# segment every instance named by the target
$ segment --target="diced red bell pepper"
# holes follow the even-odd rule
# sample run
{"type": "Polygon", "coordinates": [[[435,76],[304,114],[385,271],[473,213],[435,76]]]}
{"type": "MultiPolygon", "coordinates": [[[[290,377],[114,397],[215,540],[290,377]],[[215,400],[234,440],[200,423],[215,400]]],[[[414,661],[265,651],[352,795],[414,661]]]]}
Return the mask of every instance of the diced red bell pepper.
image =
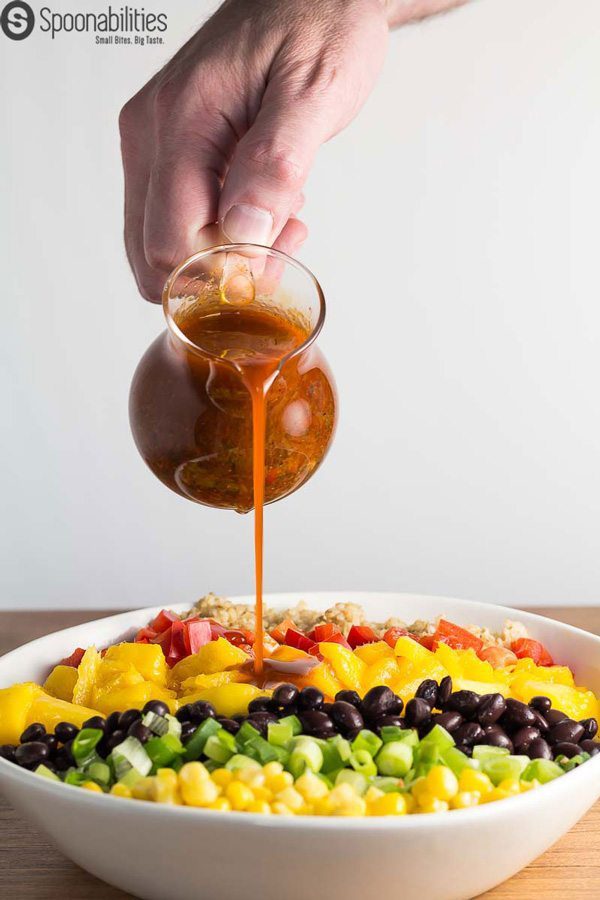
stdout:
{"type": "Polygon", "coordinates": [[[287,618],[274,628],[270,633],[271,637],[279,643],[284,645],[286,634],[288,629],[295,629],[295,623],[291,619],[287,618]]]}
{"type": "Polygon", "coordinates": [[[398,639],[403,636],[414,637],[408,631],[407,629],[400,627],[391,627],[384,633],[383,639],[390,647],[394,648],[398,639]]]}
{"type": "Polygon", "coordinates": [[[426,634],[421,636],[417,639],[420,644],[427,649],[431,651],[435,650],[436,644],[434,635],[426,634]]]}
{"type": "Polygon", "coordinates": [[[308,652],[309,652],[315,643],[303,633],[293,628],[288,628],[285,635],[284,643],[289,646],[308,652]]]}
{"type": "Polygon", "coordinates": [[[158,643],[162,648],[168,665],[171,667],[188,655],[184,637],[185,631],[184,624],[180,619],[172,623],[171,627],[158,636],[152,643],[158,643]]]}
{"type": "Polygon", "coordinates": [[[77,668],[78,667],[85,652],[84,648],[76,648],[71,655],[61,660],[60,665],[68,666],[77,668]]]}
{"type": "Polygon", "coordinates": [[[246,630],[228,630],[224,632],[223,637],[231,643],[232,645],[244,650],[245,652],[249,652],[248,648],[252,649],[255,639],[254,633],[246,630]]]}
{"type": "Polygon", "coordinates": [[[173,622],[180,621],[179,616],[175,613],[169,610],[163,609],[154,619],[150,624],[150,627],[158,634],[162,633],[168,629],[173,622]]]}
{"type": "Polygon", "coordinates": [[[212,632],[210,622],[201,619],[192,621],[188,620],[183,622],[184,630],[184,641],[188,654],[194,654],[203,646],[212,640],[212,632]]]}
{"type": "Polygon", "coordinates": [[[315,626],[312,630],[307,633],[308,638],[315,642],[329,641],[333,635],[341,633],[339,627],[331,623],[324,623],[315,626]]]}
{"type": "Polygon", "coordinates": [[[440,619],[433,637],[433,647],[437,646],[437,643],[445,643],[452,648],[458,650],[463,650],[471,648],[477,653],[483,648],[483,641],[465,629],[444,619],[440,619]]]}
{"type": "Polygon", "coordinates": [[[373,629],[368,626],[362,626],[352,625],[348,634],[347,641],[351,649],[355,648],[362,645],[378,641],[378,638],[373,629]]]}
{"type": "Polygon", "coordinates": [[[147,643],[153,640],[157,636],[157,632],[153,629],[148,626],[145,626],[138,631],[135,638],[135,642],[147,643]]]}
{"type": "Polygon", "coordinates": [[[554,665],[553,658],[543,644],[535,640],[527,638],[519,638],[511,643],[511,649],[519,659],[531,658],[537,666],[550,666],[554,665]]]}

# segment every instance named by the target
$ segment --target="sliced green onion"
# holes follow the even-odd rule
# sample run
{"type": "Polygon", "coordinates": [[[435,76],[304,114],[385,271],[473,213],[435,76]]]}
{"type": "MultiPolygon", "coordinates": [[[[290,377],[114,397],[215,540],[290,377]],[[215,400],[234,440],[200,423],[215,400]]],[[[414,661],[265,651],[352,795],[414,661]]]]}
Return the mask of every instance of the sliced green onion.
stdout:
{"type": "Polygon", "coordinates": [[[102,761],[95,761],[85,767],[85,771],[90,780],[97,782],[101,786],[106,787],[110,784],[111,776],[110,766],[106,763],[102,761]]]}
{"type": "Polygon", "coordinates": [[[155,735],[160,737],[168,732],[169,728],[169,723],[166,717],[158,714],[152,711],[148,711],[142,718],[142,724],[148,728],[155,735]]]}
{"type": "Polygon", "coordinates": [[[235,735],[237,747],[242,751],[246,742],[261,736],[259,731],[247,721],[242,723],[242,724],[236,735],[235,735]]]}
{"type": "Polygon", "coordinates": [[[362,796],[366,791],[368,786],[368,782],[366,777],[360,773],[351,769],[342,769],[335,778],[335,784],[347,783],[351,785],[356,792],[358,794],[362,796]]]}
{"type": "Polygon", "coordinates": [[[278,723],[288,725],[292,728],[292,731],[294,736],[298,735],[302,733],[302,726],[299,718],[295,715],[292,715],[280,718],[278,723]]]}
{"type": "Polygon", "coordinates": [[[360,748],[352,753],[350,757],[350,763],[354,771],[358,772],[367,778],[372,776],[377,775],[377,767],[369,751],[360,748]]]}
{"type": "Polygon", "coordinates": [[[307,769],[313,772],[319,772],[323,765],[324,759],[323,752],[317,741],[307,737],[297,744],[292,751],[288,763],[288,769],[295,778],[299,777],[307,769]]]}
{"type": "Polygon", "coordinates": [[[103,730],[95,728],[82,728],[73,741],[71,749],[72,754],[77,766],[84,766],[96,756],[95,749],[97,745],[102,738],[104,733],[103,730]]]}
{"type": "Polygon", "coordinates": [[[135,768],[130,768],[119,780],[118,778],[119,783],[127,787],[131,788],[138,781],[144,776],[135,768]]]}
{"type": "Polygon", "coordinates": [[[271,744],[282,747],[286,747],[290,742],[294,735],[293,729],[291,723],[285,723],[280,720],[279,722],[273,722],[268,724],[268,742],[271,744]]]}
{"type": "Polygon", "coordinates": [[[473,749],[473,758],[483,761],[492,757],[505,756],[509,755],[509,750],[506,748],[487,745],[476,745],[473,749]]]}
{"type": "Polygon", "coordinates": [[[383,742],[375,733],[367,729],[362,729],[352,742],[351,745],[352,752],[356,753],[358,751],[367,751],[372,757],[376,755],[379,750],[382,746],[383,742]]]}
{"type": "Polygon", "coordinates": [[[393,726],[383,726],[381,729],[381,737],[384,743],[399,741],[401,741],[412,747],[418,746],[419,741],[417,729],[401,729],[400,727],[392,725],[393,726]]]}
{"type": "Polygon", "coordinates": [[[152,767],[152,761],[150,757],[139,740],[129,735],[123,742],[113,749],[110,757],[114,767],[117,779],[118,781],[129,768],[135,768],[144,776],[148,774],[152,767]]]}
{"type": "Polygon", "coordinates": [[[176,717],[168,713],[164,717],[167,722],[167,733],[179,739],[180,739],[181,735],[182,727],[180,722],[176,718],[176,717]]]}
{"type": "Polygon", "coordinates": [[[241,754],[236,754],[230,758],[225,765],[225,768],[231,771],[236,771],[240,769],[251,767],[258,769],[262,768],[261,767],[260,763],[256,760],[248,756],[241,754]]]}
{"type": "Polygon", "coordinates": [[[80,787],[84,783],[89,780],[87,775],[85,773],[74,768],[70,768],[67,772],[64,779],[64,783],[80,787]]]}
{"type": "Polygon", "coordinates": [[[412,767],[413,761],[413,752],[411,747],[406,743],[402,741],[394,741],[385,744],[376,756],[375,761],[378,773],[385,776],[392,776],[400,778],[404,777],[412,767]]]}
{"type": "Polygon", "coordinates": [[[436,747],[441,752],[454,745],[455,741],[447,730],[436,724],[420,742],[420,747],[436,747]]]}
{"type": "Polygon", "coordinates": [[[193,761],[199,759],[203,752],[206,743],[209,737],[221,730],[221,725],[213,718],[206,718],[198,727],[187,742],[185,746],[184,756],[186,761],[193,761]]]}
{"type": "Polygon", "coordinates": [[[514,778],[519,779],[531,761],[527,756],[513,755],[508,756],[495,756],[482,761],[482,770],[491,780],[496,785],[507,778],[514,778]]]}
{"type": "Polygon", "coordinates": [[[210,759],[221,764],[226,763],[236,752],[237,748],[235,739],[233,735],[221,727],[216,733],[209,736],[204,747],[204,754],[210,759]]]}
{"type": "Polygon", "coordinates": [[[50,780],[52,780],[60,782],[61,780],[56,774],[44,765],[40,763],[35,770],[35,773],[50,780]]]}
{"type": "Polygon", "coordinates": [[[377,776],[372,779],[373,786],[386,793],[391,792],[399,792],[402,786],[402,784],[399,779],[385,776],[377,776]]]}
{"type": "Polygon", "coordinates": [[[449,747],[442,755],[443,762],[458,776],[466,768],[480,769],[480,765],[479,761],[470,758],[456,747],[449,747]]]}
{"type": "Polygon", "coordinates": [[[537,758],[531,761],[524,770],[521,777],[526,781],[531,781],[536,780],[543,784],[553,780],[563,774],[562,768],[555,762],[551,760],[537,758]]]}

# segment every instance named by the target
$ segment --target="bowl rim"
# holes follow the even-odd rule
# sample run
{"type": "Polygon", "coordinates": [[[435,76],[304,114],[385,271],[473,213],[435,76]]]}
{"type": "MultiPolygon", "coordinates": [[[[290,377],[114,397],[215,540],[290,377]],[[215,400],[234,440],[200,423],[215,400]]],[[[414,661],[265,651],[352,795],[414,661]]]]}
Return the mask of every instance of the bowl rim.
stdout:
{"type": "MultiPolygon", "coordinates": [[[[89,791],[39,776],[0,757],[0,778],[8,778],[49,796],[71,797],[74,803],[89,804],[110,802],[113,809],[129,810],[131,816],[192,817],[198,824],[230,822],[239,826],[248,827],[331,830],[339,828],[362,831],[408,829],[416,830],[452,827],[458,814],[466,825],[474,816],[476,821],[486,821],[503,811],[508,816],[514,808],[527,813],[527,805],[539,803],[540,794],[549,799],[575,784],[575,779],[600,783],[600,753],[567,774],[568,780],[566,788],[564,778],[560,777],[533,790],[482,806],[450,811],[453,815],[420,814],[372,817],[273,816],[237,811],[222,812],[195,807],[137,801],[89,791]],[[66,795],[65,788],[71,789],[66,795]]],[[[399,599],[456,604],[466,610],[483,608],[504,614],[515,614],[529,621],[549,622],[560,631],[585,637],[600,648],[600,636],[571,625],[517,608],[443,596],[393,592],[333,591],[265,593],[265,604],[279,605],[314,598],[330,599],[341,596],[359,603],[361,599],[399,599]]],[[[96,619],[50,633],[19,646],[0,657],[1,668],[15,654],[49,638],[75,629],[92,627],[98,623],[117,622],[138,613],[151,615],[165,606],[141,607],[96,619]]],[[[236,603],[253,602],[253,595],[240,595],[227,598],[236,603]]],[[[185,610],[189,604],[178,604],[168,607],[175,611],[185,610]]]]}

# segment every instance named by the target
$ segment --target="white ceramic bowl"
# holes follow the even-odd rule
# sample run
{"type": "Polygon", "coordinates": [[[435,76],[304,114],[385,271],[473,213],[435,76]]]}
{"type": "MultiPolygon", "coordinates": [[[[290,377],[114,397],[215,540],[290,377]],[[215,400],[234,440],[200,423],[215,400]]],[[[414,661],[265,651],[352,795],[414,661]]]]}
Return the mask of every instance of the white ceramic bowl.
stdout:
{"type": "MultiPolygon", "coordinates": [[[[516,873],[560,838],[600,797],[600,754],[568,775],[524,795],[476,808],[442,814],[373,819],[283,818],[237,813],[218,813],[191,808],[169,807],[93,794],[74,787],[53,783],[0,759],[0,786],[16,809],[43,829],[67,856],[98,877],[138,897],[153,900],[253,900],[303,900],[314,895],[360,900],[367,896],[383,900],[419,898],[429,900],[460,900],[475,897],[516,873]]],[[[431,619],[441,614],[460,624],[476,623],[500,631],[507,616],[525,622],[532,635],[546,644],[556,659],[573,667],[578,681],[600,693],[600,638],[554,621],[497,606],[445,598],[401,594],[323,593],[270,595],[268,605],[289,606],[304,598],[310,606],[323,609],[342,599],[362,603],[376,621],[395,614],[409,622],[417,618],[431,619]]],[[[31,642],[0,659],[0,687],[24,680],[43,680],[50,667],[77,646],[102,645],[122,639],[148,621],[159,609],[143,609],[84,624],[31,642]]]]}

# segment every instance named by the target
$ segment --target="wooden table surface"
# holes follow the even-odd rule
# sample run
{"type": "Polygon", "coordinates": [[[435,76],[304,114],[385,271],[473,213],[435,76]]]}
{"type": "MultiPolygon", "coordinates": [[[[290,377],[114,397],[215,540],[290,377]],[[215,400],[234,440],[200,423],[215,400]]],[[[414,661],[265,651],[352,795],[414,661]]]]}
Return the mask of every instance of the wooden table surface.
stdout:
{"type": "MultiPolygon", "coordinates": [[[[57,900],[63,896],[73,900],[115,900],[131,896],[105,884],[77,867],[52,846],[48,840],[14,812],[0,795],[0,897],[17,897],[21,900],[57,900]]],[[[600,897],[600,802],[556,845],[513,878],[483,896],[496,900],[582,900],[586,897],[600,897]]],[[[0,655],[25,642],[51,632],[110,614],[115,611],[51,611],[47,612],[0,612],[0,655]]],[[[600,608],[555,607],[531,610],[600,634],[600,608]]]]}

